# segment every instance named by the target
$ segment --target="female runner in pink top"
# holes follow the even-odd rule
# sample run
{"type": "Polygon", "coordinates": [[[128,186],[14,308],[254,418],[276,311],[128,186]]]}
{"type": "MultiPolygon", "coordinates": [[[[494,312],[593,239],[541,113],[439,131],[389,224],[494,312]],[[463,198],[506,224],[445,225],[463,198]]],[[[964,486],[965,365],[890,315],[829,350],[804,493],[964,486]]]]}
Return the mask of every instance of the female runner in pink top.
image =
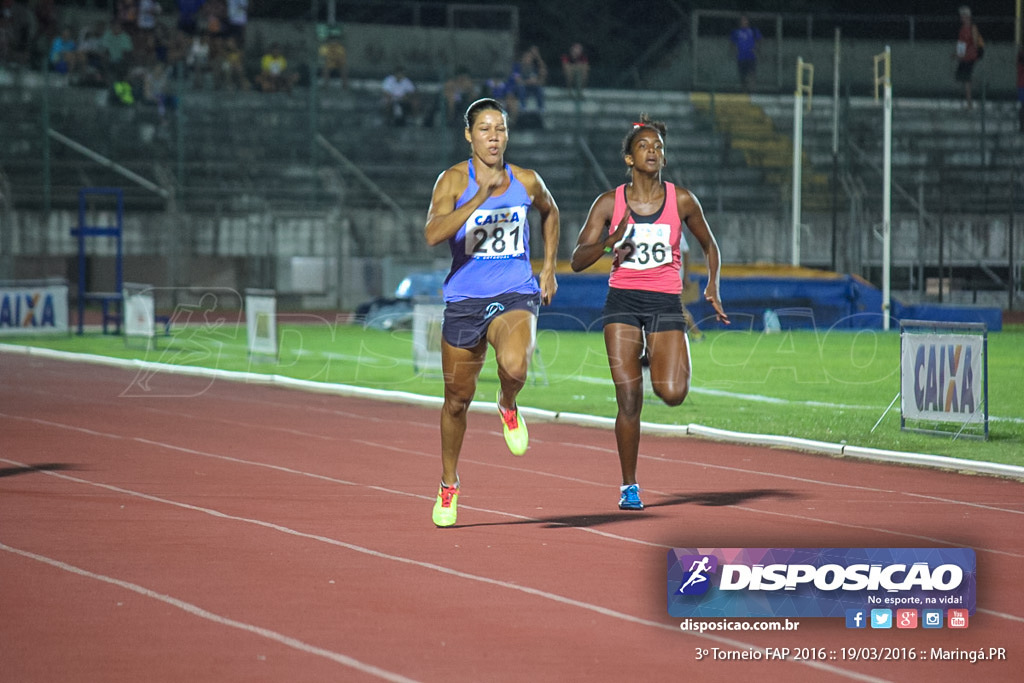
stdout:
{"type": "Polygon", "coordinates": [[[685,320],[681,309],[680,246],[683,224],[693,234],[705,253],[709,278],[703,296],[711,304],[719,321],[729,324],[718,295],[720,262],[719,249],[696,197],[686,189],[661,180],[666,161],[664,142],[666,127],[643,114],[623,140],[622,153],[630,174],[630,182],[598,196],[578,237],[571,264],[574,272],[585,270],[605,254],[614,256],[603,320],[605,341],[618,407],[615,431],[622,476],[619,505],[621,509],[643,510],[636,478],[643,392],[642,358],[646,352],[654,392],[669,406],[681,405],[689,391],[691,368],[685,320]]]}

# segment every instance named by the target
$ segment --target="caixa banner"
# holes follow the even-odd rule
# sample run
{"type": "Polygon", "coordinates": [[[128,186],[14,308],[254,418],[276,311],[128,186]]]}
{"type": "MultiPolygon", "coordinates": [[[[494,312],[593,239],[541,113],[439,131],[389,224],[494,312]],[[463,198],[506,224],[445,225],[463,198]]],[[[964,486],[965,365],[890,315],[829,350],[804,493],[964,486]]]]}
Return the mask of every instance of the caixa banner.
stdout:
{"type": "Polygon", "coordinates": [[[976,601],[976,563],[974,550],[964,548],[717,548],[713,549],[673,548],[668,553],[667,586],[668,613],[674,617],[760,618],[783,617],[845,617],[848,609],[899,608],[955,608],[974,613],[976,601]]]}
{"type": "Polygon", "coordinates": [[[14,281],[0,283],[0,336],[35,335],[49,333],[67,334],[69,330],[68,323],[68,287],[65,281],[14,281]]]}

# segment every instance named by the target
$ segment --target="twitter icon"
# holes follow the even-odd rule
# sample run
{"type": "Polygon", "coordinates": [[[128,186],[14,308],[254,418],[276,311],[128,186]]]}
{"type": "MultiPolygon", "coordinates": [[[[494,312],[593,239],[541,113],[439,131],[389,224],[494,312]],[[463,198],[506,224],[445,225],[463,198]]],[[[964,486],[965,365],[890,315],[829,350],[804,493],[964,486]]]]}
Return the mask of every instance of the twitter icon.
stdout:
{"type": "Polygon", "coordinates": [[[888,629],[892,628],[892,611],[889,609],[871,609],[871,627],[877,629],[888,629]]]}

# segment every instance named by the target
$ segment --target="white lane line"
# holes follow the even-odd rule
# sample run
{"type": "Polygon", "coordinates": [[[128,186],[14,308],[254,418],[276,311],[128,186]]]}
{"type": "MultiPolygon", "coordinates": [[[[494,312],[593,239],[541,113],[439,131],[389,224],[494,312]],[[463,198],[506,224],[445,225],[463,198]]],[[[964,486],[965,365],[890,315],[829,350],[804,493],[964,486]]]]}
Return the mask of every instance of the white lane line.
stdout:
{"type": "Polygon", "coordinates": [[[322,657],[337,663],[384,680],[399,683],[416,683],[415,679],[411,679],[401,675],[358,660],[350,656],[315,646],[278,632],[217,614],[190,603],[131,582],[100,574],[42,555],[10,546],[0,541],[0,550],[45,564],[61,570],[94,580],[110,584],[177,608],[193,616],[221,625],[241,630],[281,644],[304,653],[322,657]]]}
{"type": "MultiPolygon", "coordinates": [[[[277,465],[206,452],[138,437],[125,437],[118,434],[103,433],[73,425],[33,418],[0,413],[0,417],[26,421],[122,440],[127,439],[147,445],[197,456],[221,460],[339,484],[367,488],[385,493],[431,501],[434,497],[370,484],[365,484],[277,465]]],[[[878,533],[939,543],[956,547],[960,545],[951,541],[875,527],[856,525],[804,515],[764,510],[736,505],[737,509],[757,514],[775,516],[838,527],[872,531],[878,533]]],[[[674,460],[657,456],[640,456],[662,461],[797,481],[814,485],[824,485],[876,493],[897,494],[901,492],[833,482],[827,482],[792,476],[721,465],[674,460]]],[[[556,522],[550,523],[622,542],[656,547],[669,548],[673,546],[616,534],[591,527],[585,527],[556,522]]],[[[464,458],[464,461],[479,465],[525,472],[540,476],[551,477],[594,486],[604,486],[605,484],[579,478],[464,458]]],[[[462,504],[462,508],[528,523],[549,523],[545,520],[493,509],[462,504]]],[[[418,452],[354,438],[354,442],[408,455],[435,458],[437,455],[418,452]]],[[[920,497],[944,504],[961,504],[1017,514],[1017,510],[1008,510],[966,502],[919,495],[920,497]]],[[[975,548],[976,552],[982,552],[1019,558],[1021,554],[990,548],[975,548]]],[[[646,489],[658,495],[672,495],[655,489],[646,489]]],[[[591,450],[606,450],[601,447],[585,446],[591,450]]],[[[562,443],[567,447],[574,444],[562,443]]]]}
{"type": "MultiPolygon", "coordinates": [[[[391,554],[324,536],[300,531],[267,521],[233,515],[215,510],[139,492],[108,484],[86,480],[69,475],[47,470],[39,470],[43,474],[137,498],[205,514],[220,519],[245,523],[305,539],[317,541],[367,555],[376,559],[382,559],[518,592],[637,625],[651,627],[722,644],[739,649],[759,649],[757,645],[711,634],[682,631],[674,625],[660,622],[520,584],[469,573],[428,562],[391,554]]],[[[827,671],[847,678],[874,683],[886,683],[885,679],[880,679],[819,662],[789,659],[788,661],[827,671]]],[[[133,590],[137,588],[149,595],[152,591],[129,583],[78,570],[88,576],[111,582],[133,590]]],[[[28,555],[34,555],[0,543],[0,549],[28,555]]],[[[3,462],[22,467],[31,467],[27,464],[0,458],[3,462]]],[[[190,605],[168,597],[175,606],[190,605]]],[[[41,561],[58,562],[42,556],[33,556],[41,561]]],[[[289,638],[271,631],[266,631],[282,638],[289,638]]],[[[228,620],[232,626],[244,624],[228,620]]],[[[159,599],[162,594],[152,593],[159,599]]],[[[70,570],[78,569],[66,564],[70,570]]],[[[322,654],[330,651],[321,651],[314,654],[322,654]]]]}
{"type": "MultiPolygon", "coordinates": [[[[755,514],[776,516],[803,522],[810,522],[843,528],[871,531],[877,533],[919,540],[956,547],[961,545],[944,539],[898,531],[892,529],[853,524],[804,515],[759,509],[733,503],[732,508],[755,514]]],[[[911,495],[881,489],[819,481],[711,464],[672,460],[658,457],[641,455],[640,457],[699,467],[718,468],[750,474],[789,478],[806,483],[820,484],[878,493],[897,493],[901,495],[911,495]]],[[[461,461],[494,468],[528,472],[534,475],[566,480],[581,484],[606,487],[606,483],[489,462],[462,458],[461,461]]],[[[424,457],[436,457],[435,455],[412,451],[384,444],[361,440],[353,440],[358,443],[396,452],[424,457]]],[[[928,504],[960,504],[976,506],[991,510],[1018,513],[1019,511],[994,508],[977,504],[915,494],[921,497],[934,499],[928,504]]],[[[573,527],[583,531],[588,531],[626,542],[643,543],[667,548],[672,546],[643,542],[631,537],[625,537],[584,527],[573,527]]],[[[995,549],[975,547],[975,551],[1024,559],[1024,554],[995,549]]],[[[467,509],[501,515],[520,516],[491,509],[463,506],[467,509]]],[[[645,491],[668,497],[673,494],[644,486],[645,491]]],[[[600,447],[580,446],[587,449],[604,450],[600,447]]],[[[571,446],[575,444],[563,443],[556,445],[571,446]]],[[[655,509],[657,505],[652,505],[650,509],[655,509]]]]}

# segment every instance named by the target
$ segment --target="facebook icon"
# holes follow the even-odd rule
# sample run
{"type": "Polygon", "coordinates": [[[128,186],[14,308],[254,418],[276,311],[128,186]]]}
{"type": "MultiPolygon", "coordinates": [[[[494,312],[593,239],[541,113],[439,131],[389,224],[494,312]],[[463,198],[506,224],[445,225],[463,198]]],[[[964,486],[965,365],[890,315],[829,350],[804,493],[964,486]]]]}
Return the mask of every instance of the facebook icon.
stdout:
{"type": "Polygon", "coordinates": [[[866,611],[862,609],[846,609],[846,627],[849,628],[859,629],[866,628],[867,622],[866,611]]]}

